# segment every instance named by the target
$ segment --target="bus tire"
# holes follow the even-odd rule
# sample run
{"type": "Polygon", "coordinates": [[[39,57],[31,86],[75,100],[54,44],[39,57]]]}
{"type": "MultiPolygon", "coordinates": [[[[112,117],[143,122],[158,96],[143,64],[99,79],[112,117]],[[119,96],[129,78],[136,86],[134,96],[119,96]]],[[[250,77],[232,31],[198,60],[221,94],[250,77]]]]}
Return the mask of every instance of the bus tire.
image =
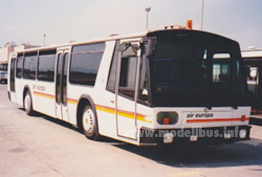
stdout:
{"type": "Polygon", "coordinates": [[[26,93],[24,99],[24,106],[25,112],[28,113],[26,114],[31,116],[34,115],[34,111],[32,105],[32,99],[31,95],[29,91],[26,91],[26,93]]]}
{"type": "Polygon", "coordinates": [[[100,136],[98,132],[98,126],[97,121],[94,110],[93,109],[90,105],[86,105],[83,110],[81,121],[82,125],[82,128],[83,132],[88,139],[97,140],[98,140],[100,136]]]}

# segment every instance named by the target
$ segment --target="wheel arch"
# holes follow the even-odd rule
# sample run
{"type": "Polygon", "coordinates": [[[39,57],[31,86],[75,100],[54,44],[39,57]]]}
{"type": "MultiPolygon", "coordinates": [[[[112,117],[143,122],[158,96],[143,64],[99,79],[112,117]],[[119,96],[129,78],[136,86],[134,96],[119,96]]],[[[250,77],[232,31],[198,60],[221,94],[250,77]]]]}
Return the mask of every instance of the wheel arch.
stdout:
{"type": "MultiPolygon", "coordinates": [[[[90,105],[92,108],[94,112],[97,124],[98,124],[98,120],[95,104],[93,100],[90,95],[82,94],[84,95],[81,95],[77,105],[77,110],[76,114],[77,120],[77,124],[78,128],[82,131],[82,121],[81,123],[82,119],[81,118],[83,110],[86,105],[90,105]]],[[[99,126],[97,126],[98,130],[97,130],[99,133],[99,126]]]]}
{"type": "Polygon", "coordinates": [[[29,86],[27,85],[25,85],[23,91],[23,100],[22,98],[23,102],[23,108],[25,106],[24,103],[25,96],[27,91],[29,91],[30,96],[31,95],[32,109],[34,109],[33,100],[32,94],[29,86]]]}

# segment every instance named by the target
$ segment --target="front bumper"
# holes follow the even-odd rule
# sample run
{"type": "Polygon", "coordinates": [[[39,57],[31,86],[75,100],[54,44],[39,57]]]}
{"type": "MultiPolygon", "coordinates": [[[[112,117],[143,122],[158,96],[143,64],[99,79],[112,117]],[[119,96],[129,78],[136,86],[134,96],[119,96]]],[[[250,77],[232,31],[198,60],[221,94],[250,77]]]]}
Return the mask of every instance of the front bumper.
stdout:
{"type": "Polygon", "coordinates": [[[247,140],[251,139],[250,138],[250,131],[251,127],[249,126],[232,126],[228,127],[224,127],[202,128],[196,128],[174,129],[170,129],[155,130],[142,128],[140,134],[140,144],[143,145],[152,145],[173,144],[186,144],[190,143],[209,144],[215,144],[232,143],[236,141],[247,140]],[[164,143],[164,136],[167,134],[172,134],[173,141],[170,143],[164,143]]]}

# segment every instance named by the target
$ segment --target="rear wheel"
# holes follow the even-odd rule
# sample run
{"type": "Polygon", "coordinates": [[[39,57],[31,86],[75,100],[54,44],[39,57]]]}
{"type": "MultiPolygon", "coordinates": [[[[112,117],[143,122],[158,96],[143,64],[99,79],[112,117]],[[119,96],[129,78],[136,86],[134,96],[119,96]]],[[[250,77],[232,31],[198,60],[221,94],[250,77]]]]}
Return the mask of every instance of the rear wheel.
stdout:
{"type": "Polygon", "coordinates": [[[84,133],[87,138],[95,140],[98,140],[100,136],[99,137],[98,130],[97,120],[95,114],[95,113],[91,106],[88,105],[84,107],[82,115],[82,128],[84,133]]]}
{"type": "Polygon", "coordinates": [[[27,91],[24,98],[24,108],[27,114],[29,115],[33,115],[34,113],[32,106],[32,99],[29,91],[27,91]]]}

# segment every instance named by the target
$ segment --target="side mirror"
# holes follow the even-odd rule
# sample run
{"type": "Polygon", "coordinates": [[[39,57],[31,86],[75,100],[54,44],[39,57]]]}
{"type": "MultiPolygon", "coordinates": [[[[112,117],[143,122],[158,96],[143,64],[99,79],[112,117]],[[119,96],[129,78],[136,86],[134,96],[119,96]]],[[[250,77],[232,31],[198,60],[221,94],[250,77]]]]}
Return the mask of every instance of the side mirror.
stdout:
{"type": "Polygon", "coordinates": [[[152,38],[148,40],[148,44],[146,50],[146,54],[147,58],[151,57],[153,55],[155,48],[156,42],[156,38],[152,38]]]}

